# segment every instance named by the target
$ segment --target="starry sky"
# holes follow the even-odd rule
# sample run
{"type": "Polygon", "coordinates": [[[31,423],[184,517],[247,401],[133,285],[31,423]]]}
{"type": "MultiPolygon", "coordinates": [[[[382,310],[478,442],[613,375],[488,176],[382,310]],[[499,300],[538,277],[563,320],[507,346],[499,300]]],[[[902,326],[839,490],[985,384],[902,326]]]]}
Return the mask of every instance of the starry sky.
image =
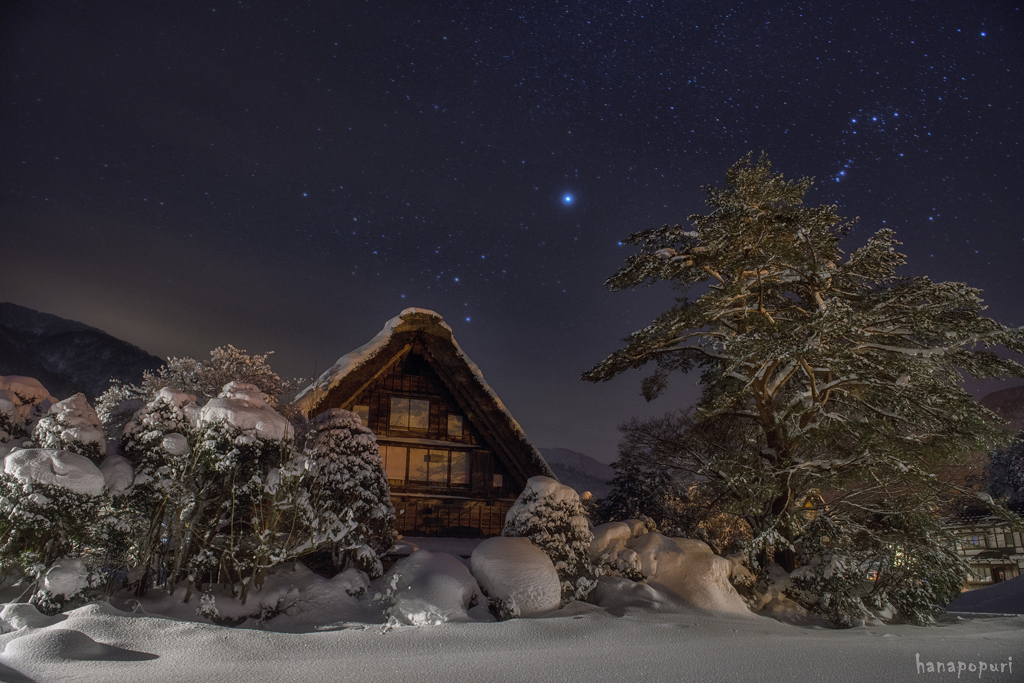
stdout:
{"type": "MultiPolygon", "coordinates": [[[[639,397],[639,372],[598,386],[577,377],[671,304],[674,291],[664,286],[612,294],[602,285],[633,249],[619,243],[627,234],[704,211],[702,184],[723,182],[725,170],[748,151],[766,151],[785,176],[817,178],[809,203],[838,203],[841,215],[861,218],[844,246],[856,249],[878,228],[894,227],[909,258],[903,274],[966,282],[982,289],[991,315],[1005,324],[1024,325],[1021,89],[1024,85],[1024,10],[1014,1],[710,2],[575,1],[438,3],[414,2],[140,2],[21,0],[4,4],[0,27],[0,299],[91,324],[158,355],[199,355],[227,342],[256,353],[274,349],[273,367],[285,375],[310,377],[371,338],[387,320],[409,305],[437,310],[538,447],[569,447],[607,462],[615,457],[618,424],[632,415],[658,415],[694,401],[696,377],[678,377],[667,395],[648,405],[639,397]]],[[[979,394],[1008,384],[973,384],[979,394]]]]}

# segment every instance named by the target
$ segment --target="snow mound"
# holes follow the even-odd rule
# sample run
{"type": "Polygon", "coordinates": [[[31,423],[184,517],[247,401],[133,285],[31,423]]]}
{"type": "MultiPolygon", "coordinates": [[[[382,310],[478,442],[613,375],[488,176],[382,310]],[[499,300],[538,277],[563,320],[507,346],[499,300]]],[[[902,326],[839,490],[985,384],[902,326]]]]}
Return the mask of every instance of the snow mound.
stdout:
{"type": "Polygon", "coordinates": [[[612,522],[601,525],[593,529],[594,538],[591,544],[590,553],[591,560],[596,564],[600,563],[604,557],[612,557],[625,547],[626,543],[631,539],[648,532],[642,522],[639,527],[629,524],[638,520],[628,520],[624,522],[612,522]]]}
{"type": "Polygon", "coordinates": [[[23,425],[33,421],[33,411],[36,417],[48,410],[53,404],[57,403],[57,399],[48,392],[39,381],[33,378],[20,376],[0,376],[0,412],[4,412],[15,422],[23,425]]]}
{"type": "Polygon", "coordinates": [[[96,443],[101,453],[106,449],[106,441],[102,425],[95,411],[89,404],[84,394],[79,393],[51,406],[45,418],[54,436],[59,438],[63,443],[69,443],[75,441],[85,444],[96,443]]]}
{"type": "Polygon", "coordinates": [[[561,600],[561,583],[550,558],[526,537],[494,537],[483,541],[474,550],[471,557],[472,573],[488,596],[505,601],[512,601],[518,607],[521,616],[528,616],[558,608],[561,600]]]}
{"type": "Polygon", "coordinates": [[[946,609],[951,612],[974,612],[1004,614],[1024,614],[1024,576],[1019,576],[1008,580],[985,587],[964,592],[961,596],[950,603],[946,609]]]}
{"type": "Polygon", "coordinates": [[[287,419],[276,412],[266,399],[265,395],[254,385],[235,381],[226,384],[218,397],[209,401],[199,412],[199,424],[206,425],[221,421],[242,431],[254,431],[259,438],[270,441],[281,441],[292,438],[293,430],[287,419]]]}
{"type": "Polygon", "coordinates": [[[590,557],[605,564],[638,572],[646,584],[660,592],[669,594],[698,609],[745,615],[751,615],[750,610],[730,582],[729,578],[733,571],[733,562],[715,554],[705,542],[691,539],[670,538],[657,533],[648,533],[635,525],[614,522],[596,527],[590,557]]]}
{"type": "Polygon", "coordinates": [[[43,590],[55,596],[62,596],[71,597],[89,586],[89,577],[90,573],[84,562],[77,558],[61,558],[52,565],[45,575],[43,581],[43,590]]]}
{"type": "Polygon", "coordinates": [[[467,611],[480,600],[481,592],[476,580],[465,565],[457,558],[449,554],[419,550],[398,562],[387,575],[392,589],[391,595],[393,602],[388,614],[393,618],[408,625],[435,625],[449,621],[471,621],[467,611]]]}
{"type": "Polygon", "coordinates": [[[47,400],[55,404],[58,400],[51,395],[39,381],[31,377],[17,376],[0,376],[0,390],[6,390],[19,397],[21,404],[37,404],[47,400]]]}
{"type": "Polygon", "coordinates": [[[22,417],[17,407],[21,404],[20,400],[14,393],[7,390],[0,390],[0,412],[8,417],[11,422],[19,424],[22,422],[22,417]]]}
{"type": "Polygon", "coordinates": [[[61,615],[48,616],[41,613],[34,605],[27,603],[9,603],[4,605],[0,611],[0,620],[6,623],[15,631],[27,627],[35,629],[49,626],[59,622],[65,618],[61,615]]]}
{"type": "Polygon", "coordinates": [[[122,494],[132,486],[134,479],[134,471],[130,462],[121,455],[110,455],[98,466],[104,478],[106,490],[115,495],[122,494]]]}
{"type": "Polygon", "coordinates": [[[15,478],[24,485],[36,484],[61,487],[82,495],[101,496],[105,485],[103,473],[87,457],[66,451],[46,449],[20,449],[12,452],[4,458],[4,472],[15,478]]]}
{"type": "Polygon", "coordinates": [[[8,644],[3,653],[5,658],[24,661],[60,662],[69,660],[76,661],[134,661],[155,659],[156,655],[133,651],[97,642],[80,631],[60,628],[51,628],[37,631],[17,638],[8,644]]]}

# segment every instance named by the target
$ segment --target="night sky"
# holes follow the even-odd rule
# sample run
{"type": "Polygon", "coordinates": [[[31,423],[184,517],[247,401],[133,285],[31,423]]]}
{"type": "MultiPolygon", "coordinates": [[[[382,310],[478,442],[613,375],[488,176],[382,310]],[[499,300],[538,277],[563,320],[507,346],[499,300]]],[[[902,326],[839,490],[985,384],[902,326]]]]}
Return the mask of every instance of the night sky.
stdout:
{"type": "Polygon", "coordinates": [[[673,391],[649,405],[639,397],[639,372],[599,386],[577,378],[673,302],[668,286],[613,294],[602,285],[633,249],[618,243],[628,234],[704,212],[702,184],[723,182],[725,170],[745,153],[765,150],[786,177],[815,176],[809,203],[839,203],[841,215],[861,218],[845,245],[851,251],[881,227],[895,228],[909,259],[903,274],[966,282],[982,289],[992,318],[1024,326],[1021,90],[1024,85],[1024,14],[1018,2],[561,2],[513,3],[229,2],[8,2],[0,23],[0,299],[91,324],[160,356],[198,355],[227,342],[255,353],[275,349],[273,366],[284,375],[313,375],[367,340],[404,307],[436,309],[538,447],[568,447],[607,461],[615,455],[616,425],[632,415],[654,415],[693,402],[696,377],[678,377],[673,391]]]}

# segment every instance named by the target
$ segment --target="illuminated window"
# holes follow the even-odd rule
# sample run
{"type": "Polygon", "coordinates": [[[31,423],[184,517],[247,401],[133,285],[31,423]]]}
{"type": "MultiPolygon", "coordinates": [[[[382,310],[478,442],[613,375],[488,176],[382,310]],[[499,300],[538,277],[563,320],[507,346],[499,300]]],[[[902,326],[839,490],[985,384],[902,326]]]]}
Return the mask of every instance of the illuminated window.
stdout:
{"type": "Polygon", "coordinates": [[[389,483],[404,484],[406,477],[407,448],[403,447],[389,446],[384,446],[382,455],[384,456],[386,474],[388,479],[389,483]]]}
{"type": "Polygon", "coordinates": [[[503,484],[503,475],[499,474],[493,474],[493,488],[501,488],[503,484]]]}
{"type": "Polygon", "coordinates": [[[463,437],[463,416],[449,414],[447,420],[447,434],[452,437],[463,437]]]}
{"type": "Polygon", "coordinates": [[[985,547],[985,542],[983,536],[976,534],[970,534],[965,538],[967,547],[976,548],[981,547],[985,547]]]}
{"type": "Polygon", "coordinates": [[[360,419],[363,425],[368,425],[369,406],[365,405],[357,405],[353,407],[353,411],[360,419]]]}
{"type": "Polygon", "coordinates": [[[389,483],[396,485],[405,485],[407,481],[415,484],[435,486],[468,486],[470,482],[470,459],[465,451],[449,451],[445,449],[437,449],[415,448],[403,446],[382,446],[382,453],[389,483]]]}
{"type": "Polygon", "coordinates": [[[470,482],[469,460],[467,452],[457,451],[451,451],[450,485],[454,486],[459,485],[468,485],[470,482]]]}
{"type": "Polygon", "coordinates": [[[398,429],[427,431],[429,424],[430,401],[426,400],[392,397],[390,403],[390,418],[389,423],[390,427],[398,429]]]}
{"type": "Polygon", "coordinates": [[[428,481],[429,471],[429,450],[420,448],[409,448],[409,480],[413,482],[424,482],[428,481]]]}

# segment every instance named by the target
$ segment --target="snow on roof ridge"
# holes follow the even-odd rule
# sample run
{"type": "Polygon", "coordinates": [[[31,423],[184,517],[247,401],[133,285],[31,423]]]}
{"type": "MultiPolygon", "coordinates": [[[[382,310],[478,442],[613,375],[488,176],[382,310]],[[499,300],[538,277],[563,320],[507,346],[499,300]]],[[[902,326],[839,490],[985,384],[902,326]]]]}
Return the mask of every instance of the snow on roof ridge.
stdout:
{"type": "Polygon", "coordinates": [[[507,419],[514,431],[525,444],[529,445],[538,461],[547,464],[542,455],[530,442],[523,429],[487,382],[480,369],[465,353],[455,339],[452,329],[443,320],[442,316],[436,312],[428,309],[412,307],[405,309],[397,316],[389,320],[378,334],[366,344],[343,356],[314,382],[301,391],[294,400],[294,404],[307,413],[314,408],[317,402],[342,381],[345,376],[372,358],[388,343],[395,331],[407,318],[417,314],[424,315],[434,319],[437,325],[449,333],[450,340],[457,354],[463,361],[484,390],[507,419]]]}

